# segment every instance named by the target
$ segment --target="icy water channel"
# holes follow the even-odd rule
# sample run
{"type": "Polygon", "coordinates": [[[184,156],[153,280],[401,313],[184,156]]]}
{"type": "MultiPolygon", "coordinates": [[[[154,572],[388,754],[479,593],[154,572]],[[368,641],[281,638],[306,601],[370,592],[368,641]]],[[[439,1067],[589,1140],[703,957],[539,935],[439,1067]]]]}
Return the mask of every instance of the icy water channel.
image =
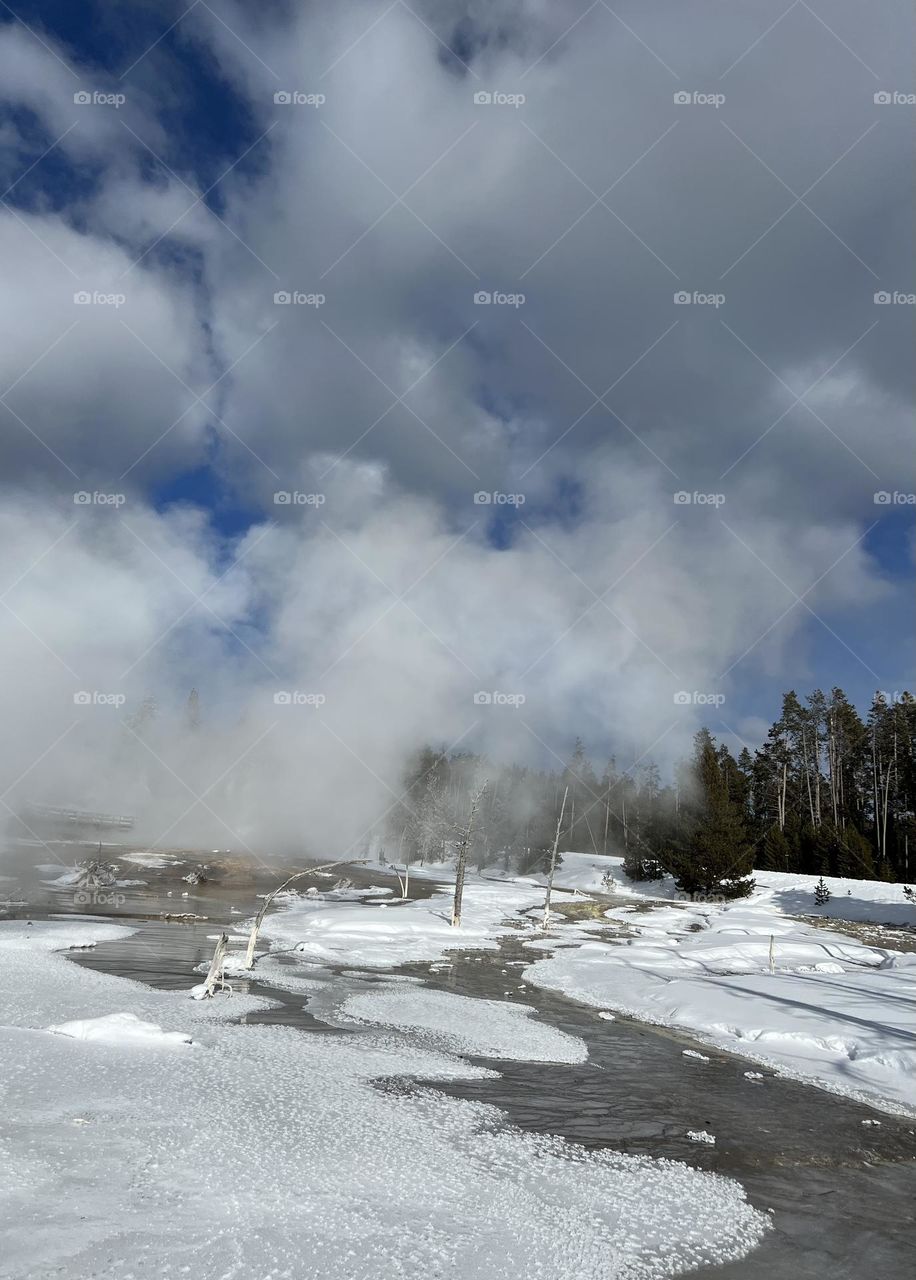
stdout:
{"type": "MultiPolygon", "coordinates": [[[[499,1079],[436,1085],[444,1094],[490,1103],[521,1129],[561,1135],[573,1143],[677,1160],[739,1180],[755,1207],[770,1211],[775,1228],[753,1254],[737,1263],[691,1273],[731,1280],[857,1280],[864,1276],[908,1280],[914,1275],[913,1222],[916,1199],[916,1124],[766,1073],[763,1082],[747,1081],[743,1072],[762,1068],[678,1036],[622,1018],[612,1022],[600,1020],[594,1010],[523,983],[522,968],[534,955],[512,936],[495,952],[452,953],[445,968],[413,963],[389,974],[334,970],[287,958],[298,974],[330,979],[340,999],[401,975],[464,996],[521,1002],[534,1007],[540,1019],[587,1042],[590,1058],[582,1065],[519,1063],[470,1059],[500,1072],[499,1079]],[[705,1129],[717,1136],[716,1146],[700,1146],[685,1138],[687,1129],[705,1129]],[[685,1047],[703,1051],[708,1061],[683,1056],[685,1047]]],[[[138,893],[120,919],[140,925],[138,933],[72,956],[75,963],[171,990],[186,990],[198,980],[194,968],[211,958],[214,933],[229,919],[231,895],[215,898],[201,889],[195,896],[195,911],[208,906],[206,923],[180,923],[140,917],[138,893]]],[[[277,1007],[247,1015],[247,1020],[339,1035],[344,1053],[348,1033],[310,1015],[305,997],[257,980],[250,989],[275,1001],[277,1007]]],[[[161,895],[147,891],[149,915],[162,911],[161,895]]],[[[424,896],[436,886],[418,883],[416,889],[424,896]]],[[[431,1087],[398,1080],[397,1088],[431,1087]]],[[[246,894],[243,917],[252,911],[246,894]]]]}

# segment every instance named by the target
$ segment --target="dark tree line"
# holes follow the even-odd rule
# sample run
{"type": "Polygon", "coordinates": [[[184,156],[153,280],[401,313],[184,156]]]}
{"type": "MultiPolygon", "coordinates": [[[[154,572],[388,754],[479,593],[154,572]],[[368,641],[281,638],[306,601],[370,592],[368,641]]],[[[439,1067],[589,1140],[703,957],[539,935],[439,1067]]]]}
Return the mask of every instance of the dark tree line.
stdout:
{"type": "Polygon", "coordinates": [[[625,872],[633,879],[655,879],[669,871],[685,893],[739,896],[751,890],[751,868],[859,878],[910,880],[909,847],[916,830],[916,701],[909,693],[890,701],[877,694],[865,721],[839,688],[826,695],[818,689],[802,703],[793,691],[784,696],[781,714],[758,751],[742,750],[737,759],[704,728],[696,735],[692,757],[677,766],[672,782],[663,784],[657,767],[648,761],[620,771],[612,757],[599,776],[579,740],[563,770],[541,771],[519,766],[498,766],[473,754],[447,754],[424,747],[410,764],[401,799],[384,823],[384,855],[395,863],[451,860],[473,799],[486,779],[467,856],[471,867],[496,866],[523,873],[546,869],[565,790],[569,791],[561,829],[560,849],[623,855],[625,872]]]}

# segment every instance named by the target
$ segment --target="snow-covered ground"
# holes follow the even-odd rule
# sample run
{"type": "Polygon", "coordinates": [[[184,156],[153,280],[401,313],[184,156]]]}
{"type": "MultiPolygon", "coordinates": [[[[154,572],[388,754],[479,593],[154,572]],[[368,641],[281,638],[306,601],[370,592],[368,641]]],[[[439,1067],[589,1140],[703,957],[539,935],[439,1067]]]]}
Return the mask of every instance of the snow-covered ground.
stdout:
{"type": "Polygon", "coordinates": [[[492,883],[470,875],[464,891],[461,928],[451,928],[452,890],[403,903],[381,901],[372,906],[331,901],[331,895],[319,897],[294,897],[265,917],[260,934],[275,947],[294,947],[302,954],[318,961],[383,968],[411,961],[435,961],[452,948],[497,949],[499,937],[517,928],[517,913],[543,902],[544,892],[534,883],[492,883]]]}
{"type": "MultiPolygon", "coordinates": [[[[392,1003],[357,1007],[377,1025],[344,1037],[234,1021],[266,1001],[239,996],[200,1003],[70,964],[57,950],[122,935],[119,926],[91,923],[0,925],[0,1080],[4,1082],[0,1214],[6,1224],[0,1276],[44,1280],[57,1277],[193,1276],[197,1280],[242,1276],[276,1280],[351,1280],[449,1275],[459,1280],[598,1280],[673,1276],[707,1263],[742,1257],[761,1239],[769,1220],[749,1206],[738,1183],[670,1161],[591,1151],[507,1127],[496,1109],[427,1092],[377,1089],[371,1082],[385,1077],[472,1078],[485,1074],[435,1044],[449,1011],[437,1000],[418,1006],[419,989],[409,983],[392,1003]],[[135,1018],[160,1030],[138,1034],[135,1018]],[[416,1029],[406,1034],[385,1029],[392,1023],[416,1029]]],[[[522,1010],[486,1011],[484,1040],[507,1053],[522,1010]]]]}
{"type": "MultiPolygon", "coordinates": [[[[790,1075],[886,1109],[916,1114],[916,954],[900,950],[901,926],[916,925],[916,909],[898,884],[826,878],[832,897],[819,907],[813,895],[817,877],[757,871],[752,896],[734,903],[689,901],[669,879],[634,884],[624,876],[621,859],[567,852],[555,877],[555,906],[570,902],[570,895],[610,894],[633,903],[606,911],[607,920],[566,924],[556,911],[548,939],[534,928],[543,900],[543,876],[502,877],[494,870],[468,876],[462,929],[450,928],[451,888],[426,899],[374,907],[329,902],[328,898],[293,898],[264,922],[263,935],[275,946],[290,947],[317,961],[382,968],[445,956],[453,947],[493,949],[502,935],[524,928],[530,948],[550,952],[524,970],[524,980],[599,1007],[695,1034],[703,1040],[790,1075]],[[876,926],[865,941],[796,918],[802,916],[896,928],[887,936],[876,926]]],[[[448,867],[425,867],[425,877],[446,880],[448,867]]]]}
{"type": "Polygon", "coordinates": [[[916,907],[907,901],[901,885],[826,878],[833,897],[821,908],[813,901],[816,877],[755,872],[756,887],[750,898],[727,904],[680,901],[670,881],[632,885],[623,875],[619,859],[567,854],[557,881],[584,890],[610,891],[634,899],[634,906],[608,910],[609,925],[561,926],[557,931],[565,945],[524,971],[525,981],[650,1022],[697,1033],[703,1040],[820,1085],[888,1109],[916,1113],[916,954],[893,949],[894,935],[883,945],[868,945],[833,929],[819,929],[792,917],[795,913],[860,922],[916,925],[916,907]]]}

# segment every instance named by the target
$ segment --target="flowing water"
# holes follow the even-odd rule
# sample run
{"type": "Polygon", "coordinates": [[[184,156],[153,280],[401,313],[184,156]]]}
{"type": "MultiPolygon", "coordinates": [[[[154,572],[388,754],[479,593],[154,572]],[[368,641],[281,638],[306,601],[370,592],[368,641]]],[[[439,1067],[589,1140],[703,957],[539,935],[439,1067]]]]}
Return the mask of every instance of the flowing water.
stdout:
{"type": "MultiPolygon", "coordinates": [[[[756,1208],[771,1211],[774,1228],[755,1252],[740,1262],[692,1273],[722,1280],[889,1280],[910,1280],[914,1273],[912,1239],[916,1186],[916,1121],[895,1117],[766,1072],[762,1081],[747,1080],[744,1073],[761,1067],[676,1035],[623,1018],[608,1022],[570,999],[524,985],[522,965],[533,958],[520,939],[509,937],[497,952],[452,953],[445,968],[413,963],[393,972],[460,995],[521,1002],[534,1007],[540,1019],[587,1042],[589,1060],[577,1065],[470,1059],[499,1071],[498,1079],[450,1082],[435,1086],[447,1095],[489,1102],[521,1129],[561,1135],[573,1143],[678,1160],[739,1180],[756,1208]],[[704,1129],[716,1135],[715,1146],[697,1145],[686,1138],[687,1129],[704,1129]],[[709,1060],[684,1056],[684,1048],[702,1052],[709,1060]]],[[[133,891],[130,901],[104,914],[140,926],[137,933],[73,955],[73,962],[165,989],[186,990],[200,979],[194,970],[211,959],[214,934],[239,911],[241,920],[256,910],[255,884],[235,889],[197,886],[177,909],[208,916],[206,922],[163,921],[162,912],[176,909],[161,887],[133,891]]],[[[256,979],[250,989],[275,1001],[275,1007],[246,1015],[247,1020],[339,1035],[345,1053],[347,1033],[311,1016],[304,997],[256,979]]],[[[320,969],[341,997],[387,980],[387,975],[320,969]]],[[[347,875],[365,885],[380,878],[378,871],[347,875]]],[[[314,975],[317,967],[286,957],[299,973],[314,975]]],[[[414,888],[425,897],[435,886],[418,881],[414,888]]]]}

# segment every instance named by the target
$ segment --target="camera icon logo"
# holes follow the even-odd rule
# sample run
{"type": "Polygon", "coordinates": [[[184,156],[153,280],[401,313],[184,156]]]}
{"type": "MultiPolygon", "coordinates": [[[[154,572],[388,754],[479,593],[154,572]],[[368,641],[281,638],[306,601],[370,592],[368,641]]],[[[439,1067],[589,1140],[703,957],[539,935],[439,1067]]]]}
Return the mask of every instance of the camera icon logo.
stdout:
{"type": "Polygon", "coordinates": [[[479,505],[489,505],[492,501],[492,495],[485,491],[479,491],[474,494],[474,504],[479,505]]]}
{"type": "Polygon", "coordinates": [[[85,706],[90,704],[92,700],[91,692],[86,691],[79,691],[74,694],[73,700],[75,705],[85,706]]]}
{"type": "Polygon", "coordinates": [[[676,105],[685,105],[691,103],[691,94],[688,92],[682,91],[678,91],[673,93],[673,100],[676,105]]]}
{"type": "Polygon", "coordinates": [[[290,292],[283,290],[274,293],[274,303],[277,305],[290,305],[292,300],[292,296],[290,292]]]}
{"type": "Polygon", "coordinates": [[[678,691],[674,696],[673,700],[675,705],[688,705],[691,701],[691,696],[689,692],[685,691],[678,691]]]}
{"type": "Polygon", "coordinates": [[[488,105],[492,103],[492,93],[488,91],[478,91],[474,93],[473,100],[476,105],[488,105]]]}
{"type": "Polygon", "coordinates": [[[475,305],[487,305],[492,303],[492,294],[487,291],[476,291],[473,300],[475,305]]]}
{"type": "Polygon", "coordinates": [[[472,698],[475,705],[488,705],[492,704],[492,693],[485,691],[477,691],[472,698]]]}
{"type": "Polygon", "coordinates": [[[92,99],[92,95],[87,91],[78,91],[74,93],[73,98],[74,104],[79,105],[85,105],[91,103],[92,99]]]}
{"type": "Polygon", "coordinates": [[[78,305],[90,305],[92,302],[92,295],[87,291],[79,291],[74,294],[74,303],[78,305]]]}
{"type": "Polygon", "coordinates": [[[74,503],[77,505],[87,505],[91,503],[92,499],[92,495],[86,491],[79,491],[74,493],[74,503]]]}
{"type": "Polygon", "coordinates": [[[891,93],[887,91],[876,91],[873,100],[876,105],[886,105],[891,103],[892,99],[891,93]]]}
{"type": "Polygon", "coordinates": [[[273,701],[275,705],[291,705],[292,697],[288,691],[279,691],[274,694],[273,701]]]}
{"type": "Polygon", "coordinates": [[[278,91],[274,93],[273,99],[275,104],[280,105],[289,105],[292,101],[292,94],[288,91],[278,91]]]}
{"type": "Polygon", "coordinates": [[[874,495],[874,503],[878,505],[891,505],[891,494],[887,491],[877,491],[874,495]]]}
{"type": "Polygon", "coordinates": [[[691,503],[691,494],[686,491],[679,491],[674,494],[674,503],[677,505],[686,505],[691,503]]]}
{"type": "Polygon", "coordinates": [[[288,491],[276,491],[273,496],[273,500],[276,505],[291,505],[292,494],[288,491]]]}
{"type": "Polygon", "coordinates": [[[878,305],[886,305],[891,303],[892,299],[890,292],[882,290],[883,291],[877,291],[874,295],[874,303],[878,305]]]}
{"type": "Polygon", "coordinates": [[[673,298],[674,303],[678,305],[683,305],[690,304],[692,300],[690,292],[684,291],[678,291],[674,293],[673,298]]]}

